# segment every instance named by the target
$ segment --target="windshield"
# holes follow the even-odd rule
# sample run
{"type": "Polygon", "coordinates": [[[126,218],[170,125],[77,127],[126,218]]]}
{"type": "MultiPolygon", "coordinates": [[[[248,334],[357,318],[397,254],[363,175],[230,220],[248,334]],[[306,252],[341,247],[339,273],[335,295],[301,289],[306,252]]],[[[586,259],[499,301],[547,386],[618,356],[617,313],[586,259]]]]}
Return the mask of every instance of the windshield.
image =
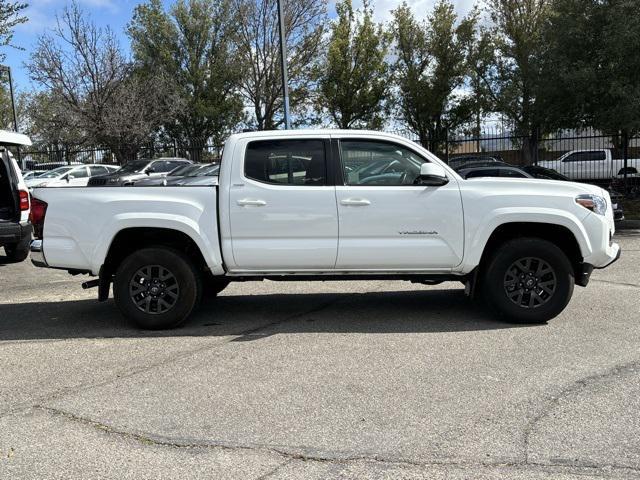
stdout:
{"type": "Polygon", "coordinates": [[[75,168],[72,166],[67,166],[63,167],[59,167],[53,170],[44,173],[36,177],[39,178],[55,178],[62,175],[67,172],[73,168],[75,168]]]}
{"type": "Polygon", "coordinates": [[[118,170],[118,173],[138,173],[142,171],[149,164],[149,160],[138,160],[129,162],[123,166],[118,170]]]}

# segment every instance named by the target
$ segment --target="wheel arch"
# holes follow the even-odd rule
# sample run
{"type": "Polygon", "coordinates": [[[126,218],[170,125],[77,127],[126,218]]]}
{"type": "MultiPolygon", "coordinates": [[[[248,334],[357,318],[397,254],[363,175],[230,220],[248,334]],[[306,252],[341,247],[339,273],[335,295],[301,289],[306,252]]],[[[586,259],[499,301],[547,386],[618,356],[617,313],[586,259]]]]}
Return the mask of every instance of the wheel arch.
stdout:
{"type": "Polygon", "coordinates": [[[513,221],[503,223],[499,225],[492,231],[484,245],[481,256],[478,261],[478,268],[482,269],[493,252],[500,245],[508,241],[519,238],[537,238],[549,241],[560,248],[568,258],[571,263],[576,275],[580,270],[580,265],[583,261],[584,255],[583,248],[580,243],[574,232],[567,226],[555,223],[527,222],[517,222],[513,221]]]}
{"type": "Polygon", "coordinates": [[[201,248],[190,235],[177,229],[161,227],[128,227],[118,231],[112,239],[105,254],[103,262],[99,269],[100,287],[99,297],[102,301],[108,296],[109,286],[116,270],[123,260],[133,252],[144,247],[166,247],[175,249],[187,255],[198,270],[204,274],[210,271],[209,265],[201,248]]]}

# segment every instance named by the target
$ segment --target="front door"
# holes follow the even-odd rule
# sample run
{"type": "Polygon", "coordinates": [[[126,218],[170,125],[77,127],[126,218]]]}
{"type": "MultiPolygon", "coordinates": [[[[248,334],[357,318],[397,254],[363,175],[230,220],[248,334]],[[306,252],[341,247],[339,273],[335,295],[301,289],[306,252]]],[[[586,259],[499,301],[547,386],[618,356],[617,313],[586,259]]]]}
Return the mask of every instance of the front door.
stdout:
{"type": "Polygon", "coordinates": [[[386,270],[397,271],[420,270],[447,270],[461,263],[463,252],[463,215],[461,198],[457,181],[452,177],[447,185],[437,187],[415,185],[421,164],[429,160],[409,147],[393,142],[363,139],[342,138],[339,142],[344,185],[336,187],[339,217],[339,244],[336,268],[342,270],[386,270]]]}
{"type": "Polygon", "coordinates": [[[329,139],[328,138],[254,140],[248,139],[235,146],[243,161],[234,161],[229,201],[230,213],[230,229],[234,266],[230,265],[231,271],[309,271],[333,269],[336,261],[338,236],[338,225],[335,188],[327,183],[327,159],[329,139]]]}

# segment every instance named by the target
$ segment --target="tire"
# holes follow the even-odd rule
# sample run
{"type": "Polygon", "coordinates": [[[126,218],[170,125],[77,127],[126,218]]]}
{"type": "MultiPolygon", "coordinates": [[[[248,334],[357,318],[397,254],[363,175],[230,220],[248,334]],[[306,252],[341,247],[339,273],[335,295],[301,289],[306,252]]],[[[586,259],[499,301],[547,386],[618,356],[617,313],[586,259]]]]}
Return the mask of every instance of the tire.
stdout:
{"type": "Polygon", "coordinates": [[[489,260],[481,278],[481,287],[484,299],[490,308],[502,319],[512,323],[533,324],[544,323],[560,314],[567,305],[573,293],[574,285],[574,272],[571,263],[564,252],[551,242],[536,238],[518,238],[502,244],[489,260]]]}
{"type": "Polygon", "coordinates": [[[142,329],[157,330],[174,328],[184,323],[199,302],[201,293],[201,278],[190,259],[178,251],[164,247],[153,247],[139,250],[126,257],[116,271],[113,288],[115,303],[124,316],[142,329]]]}
{"type": "Polygon", "coordinates": [[[31,238],[27,238],[26,242],[24,241],[17,244],[9,245],[5,245],[5,252],[9,261],[13,263],[18,263],[26,260],[29,255],[30,248],[29,247],[31,238]]]}

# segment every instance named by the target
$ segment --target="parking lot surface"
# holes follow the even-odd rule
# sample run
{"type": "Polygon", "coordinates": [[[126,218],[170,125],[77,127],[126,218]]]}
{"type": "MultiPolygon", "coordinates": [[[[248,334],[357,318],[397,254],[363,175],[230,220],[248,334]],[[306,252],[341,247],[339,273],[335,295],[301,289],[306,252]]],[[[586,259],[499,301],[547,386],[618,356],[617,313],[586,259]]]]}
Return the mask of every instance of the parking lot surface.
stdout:
{"type": "Polygon", "coordinates": [[[111,302],[97,303],[95,290],[83,291],[79,284],[87,277],[73,277],[62,271],[37,269],[28,262],[0,266],[0,479],[132,478],[339,479],[541,479],[640,478],[640,235],[619,235],[624,254],[617,264],[595,272],[587,289],[577,287],[568,309],[546,326],[521,326],[499,323],[464,297],[462,285],[452,283],[429,287],[402,282],[234,283],[217,298],[207,299],[185,327],[174,331],[150,332],[130,328],[111,302]]]}

